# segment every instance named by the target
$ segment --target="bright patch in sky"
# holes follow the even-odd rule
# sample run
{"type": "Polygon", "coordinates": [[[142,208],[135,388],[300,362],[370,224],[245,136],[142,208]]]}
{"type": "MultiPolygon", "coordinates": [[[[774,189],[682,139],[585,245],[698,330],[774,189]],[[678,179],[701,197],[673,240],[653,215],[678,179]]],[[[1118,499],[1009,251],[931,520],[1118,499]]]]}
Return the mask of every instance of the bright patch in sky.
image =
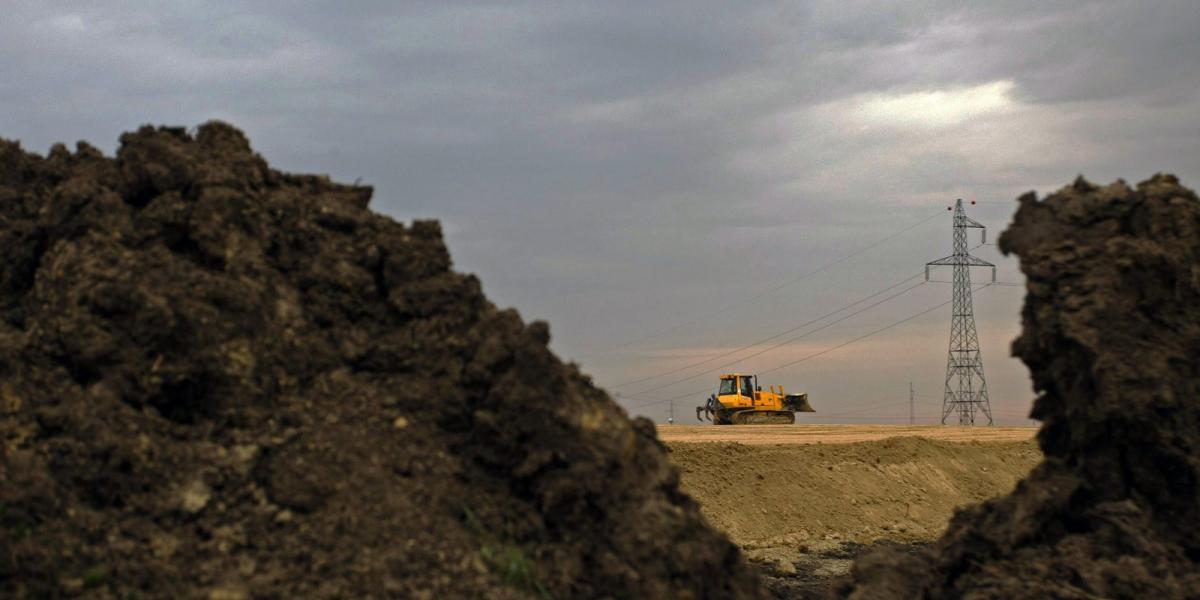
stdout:
{"type": "Polygon", "coordinates": [[[1008,112],[1018,103],[1010,96],[1015,86],[1012,80],[1003,80],[971,87],[943,89],[897,94],[869,94],[858,98],[851,113],[866,126],[889,126],[935,128],[957,125],[972,119],[1008,112]]]}
{"type": "Polygon", "coordinates": [[[644,115],[647,107],[641,98],[632,98],[593,103],[573,108],[564,115],[568,120],[579,123],[614,125],[628,123],[636,120],[644,115]]]}
{"type": "Polygon", "coordinates": [[[71,33],[85,32],[88,28],[86,23],[81,15],[72,13],[55,17],[49,20],[50,25],[54,28],[61,31],[71,33]]]}

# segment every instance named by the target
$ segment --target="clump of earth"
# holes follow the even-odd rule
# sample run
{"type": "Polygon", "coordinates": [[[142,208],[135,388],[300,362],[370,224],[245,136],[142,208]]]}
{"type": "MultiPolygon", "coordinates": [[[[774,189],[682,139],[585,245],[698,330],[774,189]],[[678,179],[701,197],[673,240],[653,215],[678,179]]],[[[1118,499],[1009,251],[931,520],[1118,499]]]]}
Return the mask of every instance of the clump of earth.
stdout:
{"type": "Polygon", "coordinates": [[[491,305],[475,277],[454,272],[437,222],[401,224],[367,209],[373,190],[271,169],[236,128],[214,121],[195,130],[146,127],[123,136],[115,158],[81,142],[73,152],[60,145],[42,157],[0,141],[0,491],[0,595],[20,598],[92,593],[102,597],[469,597],[758,598],[764,592],[735,546],[704,523],[646,419],[632,420],[573,365],[561,363],[548,349],[549,329],[491,305]]]}
{"type": "Polygon", "coordinates": [[[854,598],[1195,598],[1200,585],[1200,471],[1200,249],[1200,199],[1172,175],[1158,175],[1131,188],[1122,181],[1100,187],[1081,179],[1040,201],[1033,193],[1023,196],[1012,226],[1000,238],[1000,249],[1020,256],[1028,291],[1023,311],[1023,332],[1012,348],[1030,369],[1038,396],[1031,415],[1044,423],[1037,437],[1046,459],[1009,495],[957,513],[943,539],[921,552],[876,552],[857,560],[851,580],[842,584],[837,593],[854,598]]]}

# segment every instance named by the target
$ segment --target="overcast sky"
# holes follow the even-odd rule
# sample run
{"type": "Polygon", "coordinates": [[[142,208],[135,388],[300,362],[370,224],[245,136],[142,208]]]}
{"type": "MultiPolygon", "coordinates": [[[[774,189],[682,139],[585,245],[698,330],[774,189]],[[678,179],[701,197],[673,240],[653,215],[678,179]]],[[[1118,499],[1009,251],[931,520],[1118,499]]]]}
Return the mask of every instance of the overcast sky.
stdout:
{"type": "MultiPolygon", "coordinates": [[[[0,23],[0,135],[43,153],[55,142],[85,139],[111,153],[120,133],[146,123],[192,126],[217,117],[241,127],[273,166],[375,185],[374,209],[401,219],[440,218],[459,269],[478,274],[493,301],[551,323],[554,349],[579,363],[635,413],[665,420],[673,396],[679,422],[690,422],[716,376],[704,370],[759,351],[762,346],[638,384],[616,384],[682,368],[800,325],[920,273],[924,263],[951,253],[948,205],[957,197],[978,201],[969,214],[989,227],[989,241],[1006,226],[1020,192],[1051,192],[1080,174],[1098,182],[1143,180],[1158,170],[1177,173],[1192,188],[1200,184],[1200,3],[1191,0],[1132,2],[755,2],[217,2],[8,2],[0,23]]],[[[805,337],[719,370],[765,371],[812,356],[763,376],[763,382],[809,392],[818,413],[801,419],[814,422],[908,422],[908,382],[915,383],[918,421],[933,422],[941,405],[950,309],[943,307],[842,347],[838,346],[948,301],[949,285],[930,282],[805,337]]],[[[1019,326],[1021,287],[992,287],[980,292],[975,303],[992,402],[998,423],[1023,424],[1032,396],[1027,370],[1008,353],[1019,326]]],[[[975,255],[998,264],[1001,281],[1020,282],[1016,261],[982,245],[975,255]]],[[[848,313],[839,314],[771,341],[778,344],[848,313]]],[[[904,289],[903,285],[848,310],[853,313],[904,289]]]]}

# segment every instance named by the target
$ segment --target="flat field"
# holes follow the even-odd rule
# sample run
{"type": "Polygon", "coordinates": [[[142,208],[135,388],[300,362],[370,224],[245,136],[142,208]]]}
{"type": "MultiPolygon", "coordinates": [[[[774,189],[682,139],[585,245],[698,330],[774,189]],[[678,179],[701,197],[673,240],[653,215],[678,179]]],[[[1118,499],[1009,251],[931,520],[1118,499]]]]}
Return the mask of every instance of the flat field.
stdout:
{"type": "Polygon", "coordinates": [[[799,424],[795,425],[658,425],[659,438],[668,443],[685,442],[733,442],[749,445],[844,443],[872,441],[895,437],[916,437],[949,442],[1006,442],[1030,440],[1037,431],[1037,427],[967,427],[932,425],[818,425],[799,424]]]}

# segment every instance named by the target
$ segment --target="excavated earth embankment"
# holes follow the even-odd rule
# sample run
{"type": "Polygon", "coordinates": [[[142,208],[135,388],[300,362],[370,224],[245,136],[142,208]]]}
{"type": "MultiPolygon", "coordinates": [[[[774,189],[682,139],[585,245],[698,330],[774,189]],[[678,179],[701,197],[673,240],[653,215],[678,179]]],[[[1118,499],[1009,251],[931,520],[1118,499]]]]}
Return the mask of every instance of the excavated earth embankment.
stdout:
{"type": "Polygon", "coordinates": [[[1034,442],[945,442],[913,436],[866,442],[804,445],[745,445],[737,443],[671,443],[671,460],[683,470],[683,490],[699,502],[707,519],[745,549],[798,546],[821,540],[840,540],[866,544],[881,539],[908,542],[928,542],[940,536],[955,508],[970,505],[1008,493],[1042,458],[1034,442]]]}
{"type": "Polygon", "coordinates": [[[454,272],[436,222],[402,225],[367,209],[372,190],[272,170],[233,126],[210,122],[191,134],[182,129],[149,127],[124,135],[113,159],[82,142],[74,153],[58,145],[44,157],[26,153],[14,142],[0,142],[0,477],[0,596],[59,597],[78,593],[117,598],[497,597],[754,598],[763,593],[735,546],[705,524],[695,503],[684,494],[649,421],[630,419],[573,366],[562,364],[547,348],[548,328],[488,303],[476,278],[454,272]]]}
{"type": "Polygon", "coordinates": [[[1171,175],[1158,175],[1131,188],[1121,181],[1101,188],[1082,179],[1040,201],[1032,193],[1022,197],[1013,224],[999,240],[1002,251],[1017,254],[1028,280],[1022,334],[1013,344],[1014,353],[1030,367],[1038,396],[1032,414],[1044,424],[1037,437],[1046,460],[1009,495],[956,514],[945,536],[926,552],[878,552],[862,558],[838,593],[854,598],[1200,598],[1200,500],[1200,199],[1171,175]]]}
{"type": "MultiPolygon", "coordinates": [[[[959,428],[888,426],[791,426],[745,426],[739,433],[743,442],[669,442],[672,461],[682,469],[683,490],[698,501],[706,518],[741,547],[751,564],[759,568],[768,589],[778,598],[806,600],[826,597],[831,584],[849,574],[855,558],[879,546],[912,554],[942,535],[954,510],[1009,493],[1042,459],[1029,430],[1023,432],[1024,441],[946,441],[968,437],[959,428]],[[901,436],[867,441],[840,441],[875,437],[891,429],[901,436]],[[767,443],[784,438],[790,443],[767,443]],[[766,429],[758,436],[755,427],[766,429]]],[[[1012,438],[1018,432],[977,428],[996,435],[996,439],[1012,438]]],[[[685,432],[674,437],[703,437],[685,432]]],[[[731,428],[708,426],[708,430],[731,428]]],[[[663,426],[660,435],[672,428],[663,426]]]]}

